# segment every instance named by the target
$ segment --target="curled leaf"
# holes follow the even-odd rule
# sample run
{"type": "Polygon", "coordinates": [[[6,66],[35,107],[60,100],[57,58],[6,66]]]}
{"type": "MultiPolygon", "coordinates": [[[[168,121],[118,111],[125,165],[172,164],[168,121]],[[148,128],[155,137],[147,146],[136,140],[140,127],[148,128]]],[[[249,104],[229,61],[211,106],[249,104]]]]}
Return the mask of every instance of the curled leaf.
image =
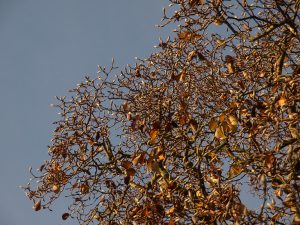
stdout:
{"type": "Polygon", "coordinates": [[[69,218],[70,214],[68,213],[64,213],[62,216],[63,221],[64,220],[67,220],[69,218]]]}
{"type": "Polygon", "coordinates": [[[41,201],[39,200],[34,204],[33,208],[35,211],[39,211],[42,207],[41,205],[41,201]]]}

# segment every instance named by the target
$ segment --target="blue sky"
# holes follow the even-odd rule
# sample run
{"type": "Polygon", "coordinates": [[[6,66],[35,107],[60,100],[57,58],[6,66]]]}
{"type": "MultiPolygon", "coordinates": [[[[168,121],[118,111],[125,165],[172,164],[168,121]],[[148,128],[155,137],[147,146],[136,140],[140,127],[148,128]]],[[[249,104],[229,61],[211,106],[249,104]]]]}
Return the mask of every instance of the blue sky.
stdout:
{"type": "Polygon", "coordinates": [[[97,70],[97,65],[109,65],[113,56],[118,66],[123,67],[129,63],[134,63],[134,56],[146,57],[154,50],[153,46],[158,43],[158,37],[169,35],[170,29],[161,30],[154,27],[160,22],[163,6],[167,6],[168,1],[156,0],[42,0],[0,0],[0,103],[0,149],[1,153],[0,162],[0,197],[0,225],[40,224],[38,225],[75,224],[69,221],[63,223],[60,214],[66,210],[66,199],[60,199],[53,208],[55,212],[49,213],[45,210],[37,213],[32,210],[32,204],[17,186],[28,183],[29,177],[28,169],[31,164],[35,170],[47,157],[47,147],[54,127],[50,124],[57,119],[57,111],[50,107],[50,104],[56,102],[54,96],[64,95],[87,75],[95,78],[97,70]]]}

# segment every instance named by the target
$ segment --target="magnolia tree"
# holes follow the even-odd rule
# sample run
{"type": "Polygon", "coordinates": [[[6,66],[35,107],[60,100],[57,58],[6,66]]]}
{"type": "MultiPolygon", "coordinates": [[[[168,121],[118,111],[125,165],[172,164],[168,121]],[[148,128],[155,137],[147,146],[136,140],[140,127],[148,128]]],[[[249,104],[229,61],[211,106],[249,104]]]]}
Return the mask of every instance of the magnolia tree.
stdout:
{"type": "Polygon", "coordinates": [[[300,223],[300,141],[299,120],[300,96],[300,25],[300,0],[170,0],[170,10],[164,11],[161,27],[174,23],[178,25],[171,38],[160,40],[156,50],[149,58],[137,61],[135,66],[130,66],[114,77],[114,63],[110,68],[99,67],[99,76],[95,79],[88,78],[71,91],[70,97],[59,97],[56,106],[60,111],[61,118],[57,122],[49,152],[50,159],[40,166],[38,174],[31,173],[36,184],[29,184],[24,187],[27,195],[34,203],[34,210],[49,209],[54,201],[63,195],[72,200],[67,212],[63,212],[62,219],[76,218],[80,224],[280,224],[300,223]],[[252,193],[257,204],[244,197],[245,191],[252,193]]]}

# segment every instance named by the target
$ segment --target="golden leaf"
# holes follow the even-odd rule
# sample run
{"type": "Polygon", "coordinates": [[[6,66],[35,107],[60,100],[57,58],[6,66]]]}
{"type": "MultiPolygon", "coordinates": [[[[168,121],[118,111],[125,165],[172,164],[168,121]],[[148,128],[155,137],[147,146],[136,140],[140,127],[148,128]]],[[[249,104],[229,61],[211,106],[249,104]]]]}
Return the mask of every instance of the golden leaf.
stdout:
{"type": "Polygon", "coordinates": [[[295,213],[294,221],[296,222],[300,222],[300,212],[296,212],[298,213],[295,213]]]}
{"type": "Polygon", "coordinates": [[[219,120],[221,123],[224,122],[225,118],[225,113],[221,113],[219,119],[219,120]]]}
{"type": "Polygon", "coordinates": [[[174,213],[175,209],[174,205],[173,207],[170,208],[170,209],[166,211],[166,215],[170,216],[171,215],[174,213]]]}
{"type": "Polygon", "coordinates": [[[158,160],[161,161],[165,160],[165,155],[162,151],[158,156],[158,160]]]}
{"type": "Polygon", "coordinates": [[[141,157],[141,154],[138,154],[137,157],[136,155],[132,161],[132,164],[135,166],[138,164],[141,157]]]}
{"type": "Polygon", "coordinates": [[[60,192],[60,186],[55,184],[56,185],[53,185],[52,189],[55,194],[56,192],[56,194],[60,192]]]}
{"type": "Polygon", "coordinates": [[[232,126],[237,126],[238,125],[238,121],[236,117],[233,115],[229,115],[228,118],[229,121],[232,126]]]}
{"type": "Polygon", "coordinates": [[[183,40],[187,42],[191,40],[193,35],[191,35],[193,34],[187,31],[183,31],[185,32],[178,33],[178,38],[181,40],[183,40]]]}
{"type": "Polygon", "coordinates": [[[213,119],[211,119],[209,123],[209,129],[212,131],[216,131],[214,130],[218,127],[218,123],[213,119]]]}
{"type": "Polygon", "coordinates": [[[227,65],[228,73],[232,74],[235,73],[235,69],[233,63],[227,63],[227,65]]]}
{"type": "Polygon", "coordinates": [[[159,129],[152,129],[151,131],[150,129],[150,134],[151,144],[154,144],[155,143],[158,136],[159,131],[157,130],[159,129]]]}
{"type": "Polygon", "coordinates": [[[281,107],[285,106],[286,104],[286,98],[282,95],[278,101],[278,105],[281,107]]]}
{"type": "Polygon", "coordinates": [[[229,178],[231,178],[237,176],[243,172],[243,170],[242,166],[235,164],[234,164],[230,166],[229,173],[229,178]]]}
{"type": "Polygon", "coordinates": [[[194,51],[192,51],[188,54],[187,59],[188,62],[192,61],[197,55],[197,53],[195,49],[194,51]]]}
{"type": "Polygon", "coordinates": [[[217,127],[215,132],[215,136],[216,138],[221,140],[226,139],[226,137],[223,130],[223,129],[222,125],[221,127],[217,127]]]}

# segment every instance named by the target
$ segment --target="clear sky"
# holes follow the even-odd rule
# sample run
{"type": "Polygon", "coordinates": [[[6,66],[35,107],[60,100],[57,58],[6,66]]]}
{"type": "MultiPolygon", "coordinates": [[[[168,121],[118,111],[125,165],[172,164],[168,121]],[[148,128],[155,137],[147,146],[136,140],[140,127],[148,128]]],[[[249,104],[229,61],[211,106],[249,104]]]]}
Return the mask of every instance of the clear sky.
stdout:
{"type": "Polygon", "coordinates": [[[165,0],[4,0],[0,0],[0,124],[0,149],[1,153],[0,162],[0,225],[44,225],[75,224],[69,221],[65,222],[61,221],[61,213],[66,210],[65,198],[58,201],[53,208],[55,211],[49,214],[46,210],[34,213],[31,203],[17,186],[28,183],[29,177],[28,169],[31,164],[35,170],[47,158],[47,148],[54,127],[50,124],[58,118],[56,109],[50,108],[50,104],[55,102],[55,95],[64,95],[87,75],[95,78],[97,70],[97,65],[109,65],[113,56],[118,66],[122,67],[129,63],[134,63],[134,56],[147,57],[153,50],[153,46],[158,43],[158,37],[168,35],[170,28],[162,31],[154,27],[159,23],[162,15],[162,7],[169,3],[165,0]]]}

